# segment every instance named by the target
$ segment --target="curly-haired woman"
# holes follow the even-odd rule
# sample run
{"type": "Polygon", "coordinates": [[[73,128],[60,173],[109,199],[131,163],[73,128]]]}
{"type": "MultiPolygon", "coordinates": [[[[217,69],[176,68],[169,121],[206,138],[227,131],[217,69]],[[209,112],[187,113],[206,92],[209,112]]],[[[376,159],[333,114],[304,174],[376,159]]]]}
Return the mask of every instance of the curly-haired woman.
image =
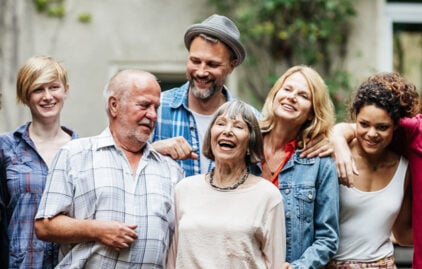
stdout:
{"type": "MultiPolygon", "coordinates": [[[[341,134],[333,134],[338,137],[345,137],[351,140],[349,144],[350,156],[354,163],[356,173],[349,177],[349,186],[340,186],[340,245],[339,250],[327,268],[396,268],[393,255],[394,249],[390,236],[392,232],[399,244],[406,245],[412,244],[410,179],[407,159],[393,151],[390,145],[393,140],[395,132],[402,118],[414,116],[417,110],[417,93],[414,87],[396,73],[381,73],[370,77],[361,84],[352,102],[351,113],[354,119],[354,125],[346,124],[337,125],[335,129],[341,134]]],[[[338,157],[348,151],[345,146],[341,151],[338,144],[334,143],[337,164],[339,165],[338,157]]],[[[344,178],[345,170],[339,167],[339,177],[344,178]]]]}

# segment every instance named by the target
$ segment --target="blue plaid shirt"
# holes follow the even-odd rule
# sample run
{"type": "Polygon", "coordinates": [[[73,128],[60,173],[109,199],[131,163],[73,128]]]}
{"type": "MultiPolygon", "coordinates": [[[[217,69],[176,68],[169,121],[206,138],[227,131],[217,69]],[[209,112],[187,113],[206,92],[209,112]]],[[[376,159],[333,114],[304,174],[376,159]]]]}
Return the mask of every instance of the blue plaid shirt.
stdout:
{"type": "MultiPolygon", "coordinates": [[[[187,177],[201,173],[200,168],[201,157],[199,153],[200,151],[200,144],[196,121],[188,106],[188,100],[189,82],[187,82],[180,87],[166,91],[161,94],[161,105],[158,111],[158,116],[156,126],[153,134],[151,137],[151,142],[180,136],[184,137],[191,146],[194,152],[198,153],[198,159],[193,159],[179,160],[178,162],[184,170],[187,177]]],[[[224,86],[223,93],[228,101],[236,100],[224,86]]],[[[259,112],[253,108],[256,115],[258,116],[259,112]]],[[[210,170],[214,165],[212,162],[209,169],[210,170]]]]}
{"type": "MultiPolygon", "coordinates": [[[[7,238],[1,237],[3,247],[9,245],[9,249],[0,249],[3,252],[9,252],[9,268],[52,268],[58,263],[58,248],[57,244],[41,241],[36,236],[33,227],[34,220],[45,185],[48,172],[48,166],[37,152],[34,144],[29,135],[28,127],[30,123],[26,123],[19,127],[15,131],[0,135],[0,158],[2,174],[1,181],[0,204],[5,205],[5,212],[2,212],[1,229],[7,228],[7,238]]],[[[62,127],[74,140],[78,136],[72,130],[62,127]]],[[[1,234],[5,234],[3,230],[1,234]]]]}

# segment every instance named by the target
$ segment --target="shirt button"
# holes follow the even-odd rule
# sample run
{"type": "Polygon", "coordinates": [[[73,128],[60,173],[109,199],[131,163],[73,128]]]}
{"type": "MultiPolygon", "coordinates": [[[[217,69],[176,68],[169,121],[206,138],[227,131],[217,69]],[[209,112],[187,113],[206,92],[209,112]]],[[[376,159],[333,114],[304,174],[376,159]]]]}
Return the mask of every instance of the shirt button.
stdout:
{"type": "Polygon", "coordinates": [[[313,197],[312,193],[309,193],[308,195],[308,199],[311,200],[313,197]]]}
{"type": "Polygon", "coordinates": [[[288,190],[287,188],[285,191],[285,194],[289,194],[290,192],[289,188],[288,190]]]}
{"type": "Polygon", "coordinates": [[[286,219],[290,219],[290,212],[287,212],[285,215],[286,219]]]}

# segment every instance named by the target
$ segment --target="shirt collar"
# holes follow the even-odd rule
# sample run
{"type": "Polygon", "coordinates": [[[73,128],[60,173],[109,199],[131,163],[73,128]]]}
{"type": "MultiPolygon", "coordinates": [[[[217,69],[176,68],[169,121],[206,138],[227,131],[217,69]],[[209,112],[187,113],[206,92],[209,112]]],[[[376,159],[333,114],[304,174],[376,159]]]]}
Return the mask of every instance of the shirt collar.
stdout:
{"type": "MultiPolygon", "coordinates": [[[[114,139],[108,126],[106,129],[101,132],[98,136],[99,140],[98,138],[96,145],[94,146],[94,150],[99,150],[103,148],[112,147],[116,149],[120,149],[116,144],[114,139]]],[[[156,160],[160,160],[164,157],[156,151],[151,145],[151,144],[147,142],[143,149],[143,156],[145,156],[148,158],[155,158],[156,160]]]]}

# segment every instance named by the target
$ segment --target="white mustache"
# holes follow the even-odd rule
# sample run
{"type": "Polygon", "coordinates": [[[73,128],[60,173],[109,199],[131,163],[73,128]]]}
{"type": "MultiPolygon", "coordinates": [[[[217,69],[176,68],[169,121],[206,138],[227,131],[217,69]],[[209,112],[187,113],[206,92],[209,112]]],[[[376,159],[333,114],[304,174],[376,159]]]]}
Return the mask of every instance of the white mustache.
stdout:
{"type": "Polygon", "coordinates": [[[138,122],[138,125],[146,125],[152,129],[153,128],[155,123],[151,120],[147,118],[144,118],[138,122]]]}

